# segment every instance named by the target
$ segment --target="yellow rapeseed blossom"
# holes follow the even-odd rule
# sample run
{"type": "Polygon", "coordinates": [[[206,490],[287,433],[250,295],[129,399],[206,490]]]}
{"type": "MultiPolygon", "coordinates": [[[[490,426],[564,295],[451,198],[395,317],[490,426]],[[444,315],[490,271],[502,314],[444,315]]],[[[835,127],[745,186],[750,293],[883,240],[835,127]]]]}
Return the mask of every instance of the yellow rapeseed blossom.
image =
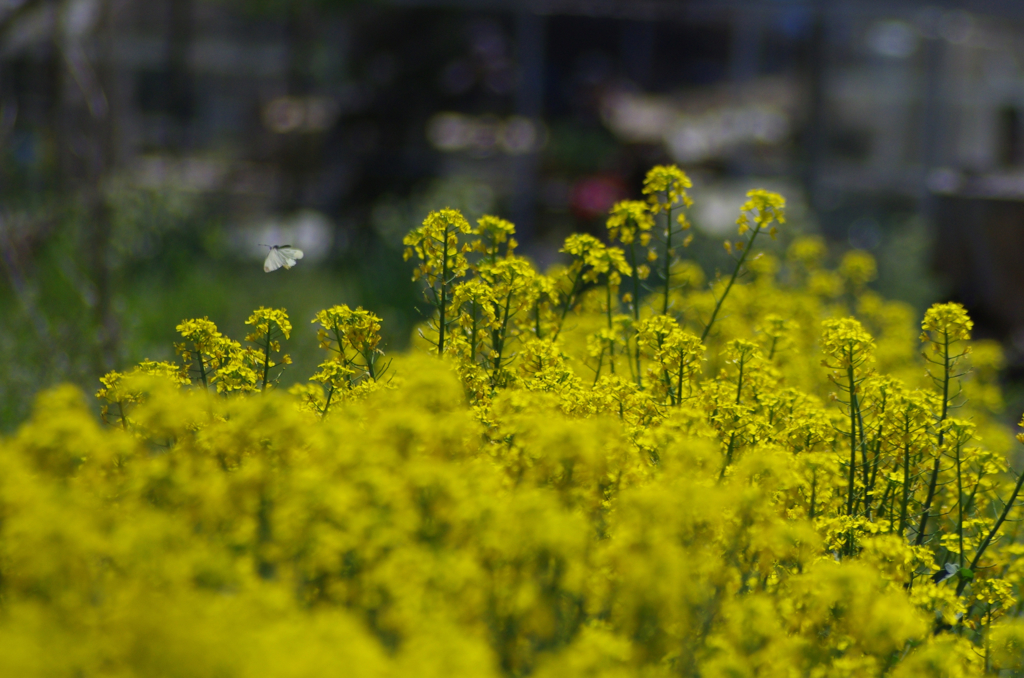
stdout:
{"type": "Polygon", "coordinates": [[[647,204],[642,201],[635,201],[627,200],[616,203],[610,211],[606,225],[609,232],[609,238],[627,245],[637,242],[642,246],[646,247],[649,243],[654,222],[653,214],[649,211],[647,204]]]}
{"type": "Polygon", "coordinates": [[[927,310],[922,325],[923,332],[921,336],[922,342],[929,341],[935,345],[945,342],[952,342],[970,339],[973,323],[968,316],[966,311],[961,304],[952,302],[943,304],[935,304],[927,310]]]}
{"type": "Polygon", "coordinates": [[[685,190],[692,187],[692,182],[686,174],[675,165],[663,166],[654,166],[646,175],[643,184],[643,193],[646,197],[653,215],[680,206],[690,207],[693,202],[685,190]]]}
{"type": "Polygon", "coordinates": [[[775,239],[777,227],[770,225],[774,222],[780,224],[785,223],[785,199],[777,193],[760,189],[754,189],[747,192],[747,201],[740,207],[740,216],[737,220],[739,236],[745,235],[752,226],[757,230],[768,229],[770,236],[775,239]]]}
{"type": "Polygon", "coordinates": [[[321,348],[340,354],[346,354],[346,351],[354,351],[362,355],[378,351],[380,339],[381,319],[374,314],[361,308],[351,309],[346,305],[339,305],[318,312],[311,322],[320,324],[317,335],[321,348]]]}
{"type": "Polygon", "coordinates": [[[257,343],[264,339],[273,335],[275,331],[280,332],[286,339],[290,338],[292,327],[284,309],[268,309],[260,306],[246,321],[246,325],[253,325],[253,330],[245,339],[250,342],[257,343]]]}
{"type": "Polygon", "coordinates": [[[475,235],[479,235],[480,239],[471,244],[471,249],[484,255],[484,259],[493,263],[498,259],[501,252],[501,244],[505,245],[504,256],[511,256],[519,245],[513,236],[515,232],[515,226],[511,222],[492,215],[485,215],[477,220],[477,226],[471,231],[475,235]]]}
{"type": "Polygon", "coordinates": [[[823,365],[834,369],[845,370],[851,367],[856,367],[873,361],[875,345],[873,338],[864,329],[860,322],[853,318],[827,319],[822,324],[823,329],[822,340],[822,349],[827,357],[821,361],[823,365]]]}
{"type": "Polygon", "coordinates": [[[594,237],[587,234],[573,234],[567,238],[563,246],[559,251],[570,255],[576,259],[581,260],[585,260],[592,255],[593,252],[599,252],[606,247],[594,237]]]}
{"type": "Polygon", "coordinates": [[[414,272],[414,279],[425,278],[429,286],[434,287],[439,278],[456,277],[464,275],[469,266],[459,242],[459,234],[469,234],[473,229],[458,210],[447,208],[430,213],[420,227],[406,235],[403,242],[406,247],[403,257],[407,260],[415,256],[420,262],[414,272]]]}
{"type": "Polygon", "coordinates": [[[220,370],[227,368],[230,363],[234,372],[237,367],[243,367],[244,359],[240,354],[242,350],[240,343],[223,336],[212,321],[205,317],[201,319],[185,320],[175,328],[186,341],[174,344],[176,351],[182,358],[186,375],[195,375],[196,379],[206,387],[214,384],[220,376],[220,370]]]}
{"type": "Polygon", "coordinates": [[[991,629],[987,644],[991,649],[993,668],[1002,670],[1019,672],[1024,669],[1024,621],[1018,617],[995,625],[991,629]]]}
{"type": "Polygon", "coordinates": [[[293,329],[283,309],[259,308],[239,329],[244,346],[203,318],[182,321],[177,364],[148,361],[101,377],[99,418],[74,385],[42,391],[28,420],[0,442],[0,675],[25,676],[425,676],[650,678],[664,676],[984,676],[1021,671],[1024,552],[1019,526],[1024,478],[1010,470],[1014,442],[994,413],[1000,398],[998,347],[978,344],[967,371],[970,317],[955,303],[933,306],[921,325],[931,349],[921,354],[912,310],[864,289],[870,267],[860,254],[828,269],[823,241],[803,238],[792,244],[784,267],[759,250],[753,236],[784,218],[781,197],[755,190],[743,206],[733,275],[712,280],[640,220],[687,205],[689,182],[679,168],[661,167],[649,174],[644,203],[618,203],[609,219],[610,246],[589,235],[572,235],[562,249],[568,260],[542,274],[514,253],[513,225],[490,215],[471,229],[454,209],[435,212],[405,240],[430,305],[419,348],[385,357],[380,316],[339,302],[312,318],[324,356],[313,376],[286,391],[270,388],[293,329]],[[642,295],[639,281],[650,274],[658,290],[642,295]],[[636,253],[650,233],[654,258],[636,253]]]}
{"type": "Polygon", "coordinates": [[[320,348],[328,351],[331,357],[322,363],[310,380],[322,384],[327,390],[323,397],[307,388],[299,392],[306,403],[322,416],[326,415],[333,401],[361,397],[372,390],[387,370],[389,366],[381,363],[384,353],[380,346],[381,319],[374,314],[359,307],[353,310],[347,305],[337,305],[317,313],[311,323],[320,325],[317,334],[320,348]]]}
{"type": "Polygon", "coordinates": [[[877,277],[877,267],[874,257],[868,252],[861,250],[851,250],[844,255],[840,263],[839,272],[851,285],[855,289],[859,289],[877,277]]]}
{"type": "Polygon", "coordinates": [[[824,259],[827,252],[827,248],[823,238],[816,236],[801,236],[793,240],[787,251],[787,259],[798,263],[808,269],[813,269],[818,267],[824,259]]]}

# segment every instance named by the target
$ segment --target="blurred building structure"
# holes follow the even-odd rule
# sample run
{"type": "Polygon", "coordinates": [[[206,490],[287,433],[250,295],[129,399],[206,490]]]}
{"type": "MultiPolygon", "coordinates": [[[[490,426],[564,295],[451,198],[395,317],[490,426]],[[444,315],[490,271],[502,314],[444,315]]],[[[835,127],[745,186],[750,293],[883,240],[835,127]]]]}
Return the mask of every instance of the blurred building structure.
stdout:
{"type": "MultiPolygon", "coordinates": [[[[1024,3],[1008,0],[927,3],[914,0],[391,0],[383,2],[240,2],[201,0],[0,0],[0,191],[10,206],[14,192],[85,190],[116,178],[143,187],[203,194],[239,228],[312,209],[323,218],[302,221],[299,246],[342,254],[376,240],[395,242],[417,216],[420,200],[464,200],[470,211],[498,209],[514,218],[534,249],[572,228],[591,227],[613,201],[636,192],[643,172],[655,162],[677,161],[704,183],[749,176],[796,181],[823,231],[832,239],[870,250],[884,244],[892,224],[919,218],[933,228],[937,266],[953,296],[967,303],[996,335],[1024,343],[1024,304],[1016,297],[1024,276],[1015,253],[1024,251],[1024,3]]],[[[47,226],[17,229],[9,213],[3,239],[9,279],[47,226]]],[[[100,228],[93,236],[96,252],[107,246],[100,228]]],[[[98,224],[103,220],[102,197],[93,198],[98,224]]],[[[92,274],[102,279],[102,257],[97,253],[92,274]]]]}

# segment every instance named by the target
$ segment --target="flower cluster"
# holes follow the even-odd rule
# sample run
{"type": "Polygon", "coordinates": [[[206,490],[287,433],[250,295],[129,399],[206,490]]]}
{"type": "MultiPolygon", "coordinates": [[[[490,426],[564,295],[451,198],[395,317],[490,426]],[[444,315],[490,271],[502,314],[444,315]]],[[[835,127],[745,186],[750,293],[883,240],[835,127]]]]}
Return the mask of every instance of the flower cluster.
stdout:
{"type": "Polygon", "coordinates": [[[679,168],[657,167],[645,183],[646,202],[618,203],[608,221],[609,235],[622,249],[586,235],[570,236],[562,250],[567,262],[542,272],[515,252],[514,225],[491,215],[472,227],[453,209],[433,213],[406,240],[429,304],[419,349],[384,360],[380,318],[361,308],[337,305],[313,317],[325,359],[310,380],[285,392],[271,387],[289,361],[279,355],[293,328],[283,309],[258,309],[249,320],[248,347],[226,337],[206,318],[181,323],[180,364],[148,362],[101,379],[102,424],[74,386],[59,387],[40,395],[31,419],[0,444],[0,675],[475,676],[927,676],[1014,675],[1022,670],[1024,553],[1019,527],[1023,477],[1009,471],[1014,440],[999,423],[998,346],[970,343],[971,320],[958,304],[936,304],[917,327],[910,309],[867,290],[875,266],[869,254],[855,251],[829,270],[821,240],[795,239],[783,260],[755,250],[755,235],[785,222],[781,196],[753,190],[741,208],[733,269],[709,280],[695,263],[679,259],[662,221],[689,206],[689,181],[679,168]],[[659,276],[638,262],[635,247],[651,247],[659,276]]]}

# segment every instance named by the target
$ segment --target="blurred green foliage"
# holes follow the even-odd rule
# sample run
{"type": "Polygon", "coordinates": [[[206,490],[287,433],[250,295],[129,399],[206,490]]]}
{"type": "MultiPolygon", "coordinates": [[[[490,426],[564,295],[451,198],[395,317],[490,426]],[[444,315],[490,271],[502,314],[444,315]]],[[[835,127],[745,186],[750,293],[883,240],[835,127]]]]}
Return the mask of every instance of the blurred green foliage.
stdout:
{"type": "Polygon", "coordinates": [[[260,259],[230,250],[226,220],[193,196],[116,187],[107,192],[113,233],[107,259],[117,328],[115,364],[105,364],[99,350],[99,329],[95,315],[96,291],[85,257],[85,216],[75,203],[46,209],[22,209],[14,219],[32,233],[16,251],[6,253],[6,279],[0,287],[0,317],[4,318],[0,346],[0,430],[9,430],[26,417],[34,392],[67,380],[93,391],[102,372],[147,359],[171,359],[175,325],[183,318],[208,316],[227,331],[240,334],[251,311],[260,306],[285,307],[297,325],[293,340],[298,364],[282,376],[283,385],[313,371],[316,348],[316,333],[310,322],[316,310],[339,303],[371,307],[387,321],[386,346],[399,349],[405,346],[413,323],[414,290],[410,270],[392,248],[373,238],[365,249],[265,274],[260,259]]]}

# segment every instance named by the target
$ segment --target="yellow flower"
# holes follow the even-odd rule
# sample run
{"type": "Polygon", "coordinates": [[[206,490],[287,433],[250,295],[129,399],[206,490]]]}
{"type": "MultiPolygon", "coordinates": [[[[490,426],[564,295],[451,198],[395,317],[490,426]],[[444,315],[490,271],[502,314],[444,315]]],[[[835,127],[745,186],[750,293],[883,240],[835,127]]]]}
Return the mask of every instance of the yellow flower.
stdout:
{"type": "Polygon", "coordinates": [[[459,244],[459,234],[470,234],[472,229],[459,210],[447,208],[429,213],[421,226],[405,236],[403,243],[406,247],[403,255],[406,260],[416,256],[421,262],[414,271],[414,281],[424,277],[432,288],[442,275],[451,278],[464,276],[468,268],[468,263],[459,244]]]}
{"type": "MultiPolygon", "coordinates": [[[[751,228],[751,217],[757,230],[768,228],[773,221],[780,224],[785,223],[785,199],[777,193],[761,189],[753,189],[747,192],[747,201],[740,207],[740,215],[737,221],[739,235],[743,235],[751,228]]],[[[776,234],[774,229],[770,229],[770,235],[774,239],[776,234]]]]}
{"type": "Polygon", "coordinates": [[[789,247],[787,251],[787,258],[798,263],[809,269],[817,268],[826,255],[827,248],[823,239],[817,236],[802,236],[795,239],[789,247]]]}
{"type": "Polygon", "coordinates": [[[246,320],[245,324],[254,326],[254,331],[245,337],[246,341],[257,342],[274,335],[275,331],[283,335],[286,339],[290,338],[292,328],[285,309],[268,309],[261,306],[246,320]]]}
{"type": "Polygon", "coordinates": [[[627,201],[617,202],[612,208],[606,224],[609,232],[609,238],[625,244],[630,244],[639,240],[640,246],[647,246],[650,240],[650,232],[654,225],[653,215],[648,209],[647,204],[642,201],[627,201]]]}
{"type": "Polygon", "coordinates": [[[859,289],[877,277],[877,269],[874,257],[867,252],[860,250],[852,250],[844,255],[840,264],[840,274],[848,280],[855,289],[859,289]]]}
{"type": "Polygon", "coordinates": [[[826,355],[826,360],[822,361],[824,365],[836,369],[845,370],[850,367],[857,367],[874,359],[875,342],[863,327],[860,322],[853,318],[823,320],[822,349],[826,355]]]}
{"type": "Polygon", "coordinates": [[[654,166],[646,175],[643,186],[643,194],[647,196],[647,200],[652,214],[656,214],[681,206],[689,207],[693,203],[685,189],[692,187],[692,182],[686,174],[675,165],[663,166],[654,166]]]}
{"type": "Polygon", "coordinates": [[[512,237],[515,232],[515,226],[511,222],[492,215],[485,215],[478,219],[476,228],[472,230],[473,234],[483,236],[480,240],[475,241],[471,246],[473,250],[482,253],[493,262],[498,257],[501,243],[506,243],[505,256],[511,256],[518,245],[517,241],[512,237]]]}
{"type": "Polygon", "coordinates": [[[970,339],[973,323],[962,305],[954,302],[935,304],[926,311],[922,325],[923,333],[921,337],[922,341],[930,341],[934,344],[970,339]]]}

